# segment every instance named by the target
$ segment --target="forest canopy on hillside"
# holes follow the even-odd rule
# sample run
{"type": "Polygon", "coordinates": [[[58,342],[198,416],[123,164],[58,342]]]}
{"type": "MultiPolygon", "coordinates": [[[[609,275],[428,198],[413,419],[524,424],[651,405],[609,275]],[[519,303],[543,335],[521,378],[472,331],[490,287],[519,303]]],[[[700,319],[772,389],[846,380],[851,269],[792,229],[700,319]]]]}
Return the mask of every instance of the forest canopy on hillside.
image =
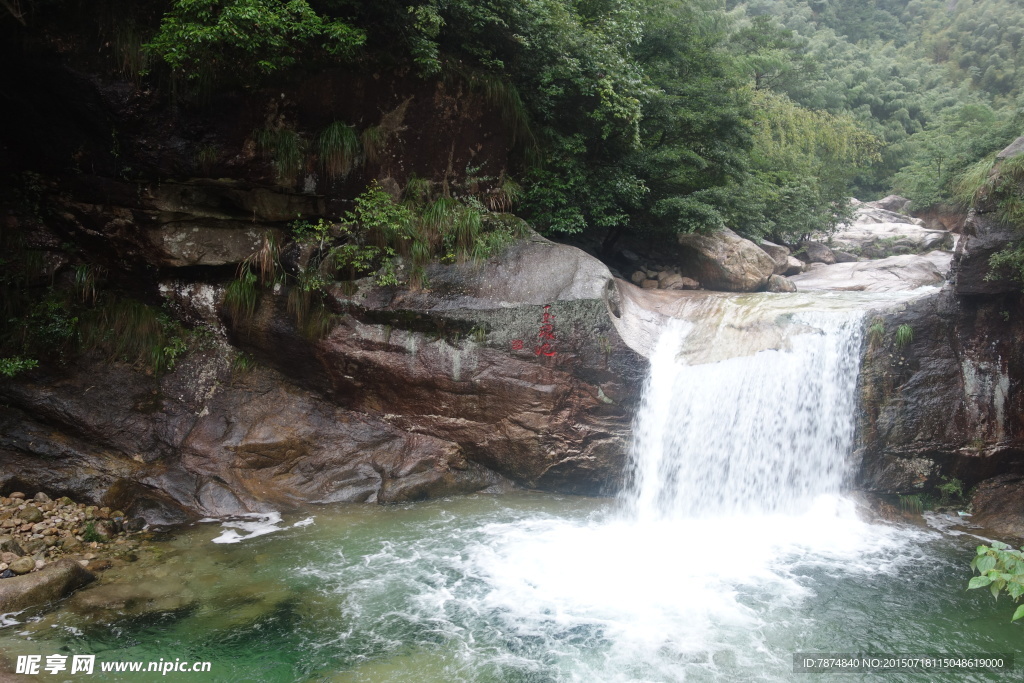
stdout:
{"type": "MultiPolygon", "coordinates": [[[[378,0],[175,0],[137,3],[113,13],[114,37],[127,45],[125,62],[141,77],[170,79],[181,98],[214,88],[252,88],[326,67],[411,68],[423,79],[464,78],[480,85],[512,131],[516,146],[511,172],[524,190],[518,211],[541,231],[554,235],[589,232],[610,247],[622,233],[670,234],[729,227],[746,236],[791,240],[832,227],[847,215],[850,195],[869,200],[895,191],[912,199],[914,208],[956,204],[953,187],[968,168],[989,158],[1022,132],[1020,46],[1024,33],[1024,8],[1011,0],[753,0],[378,0]]],[[[66,0],[24,0],[3,5],[7,20],[29,27],[65,5],[66,0]]]]}

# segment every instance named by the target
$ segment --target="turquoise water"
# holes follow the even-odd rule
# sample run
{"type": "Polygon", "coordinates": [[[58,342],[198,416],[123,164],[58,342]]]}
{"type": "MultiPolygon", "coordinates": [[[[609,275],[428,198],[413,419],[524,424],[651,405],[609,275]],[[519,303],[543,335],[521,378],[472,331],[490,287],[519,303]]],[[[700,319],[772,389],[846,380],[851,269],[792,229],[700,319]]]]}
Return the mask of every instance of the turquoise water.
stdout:
{"type": "MultiPolygon", "coordinates": [[[[283,520],[274,532],[228,544],[212,542],[225,532],[219,523],[199,524],[162,545],[159,557],[105,573],[101,583],[157,586],[171,600],[143,615],[130,609],[89,613],[71,601],[54,611],[10,615],[0,633],[0,649],[10,660],[21,654],[94,654],[98,661],[209,660],[211,672],[102,674],[102,680],[285,681],[722,681],[823,679],[792,673],[793,652],[871,652],[880,654],[1014,652],[1024,637],[1021,627],[1010,625],[1011,603],[965,588],[976,539],[909,525],[868,524],[857,519],[848,500],[822,497],[805,515],[741,517],[641,524],[620,519],[612,501],[529,493],[476,496],[389,507],[356,505],[325,507],[283,520]]],[[[883,680],[932,680],[942,676],[887,673],[883,680]]],[[[947,680],[995,680],[997,674],[948,674],[947,680]]],[[[862,676],[823,676],[858,681],[862,676]]],[[[68,679],[41,673],[40,679],[68,679]]]]}

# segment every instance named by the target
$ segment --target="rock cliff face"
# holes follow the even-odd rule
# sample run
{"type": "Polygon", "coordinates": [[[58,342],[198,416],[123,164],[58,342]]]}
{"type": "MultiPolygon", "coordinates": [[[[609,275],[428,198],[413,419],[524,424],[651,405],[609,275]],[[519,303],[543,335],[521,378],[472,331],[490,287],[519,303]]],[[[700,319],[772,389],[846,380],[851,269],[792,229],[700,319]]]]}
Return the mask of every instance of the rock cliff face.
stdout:
{"type": "Polygon", "coordinates": [[[937,295],[910,303],[901,311],[871,321],[861,378],[862,405],[860,485],[870,490],[887,493],[911,493],[940,484],[942,476],[960,478],[968,487],[996,474],[1024,471],[1024,348],[1024,306],[1013,282],[986,280],[989,254],[1007,244],[1009,234],[986,215],[973,215],[969,221],[954,258],[952,282],[937,295]],[[907,325],[913,338],[899,345],[896,333],[900,325],[907,325]]]}
{"type": "Polygon", "coordinates": [[[166,306],[174,318],[209,332],[171,371],[158,376],[123,361],[76,353],[0,383],[0,491],[37,490],[116,507],[158,523],[313,502],[414,500],[515,484],[588,494],[611,491],[622,468],[631,414],[646,363],[615,334],[603,296],[611,275],[601,263],[570,247],[531,237],[478,266],[434,266],[422,291],[376,286],[366,279],[354,293],[338,287],[326,293],[333,331],[316,342],[299,333],[287,308],[288,287],[265,293],[251,324],[237,325],[223,314],[224,287],[267,235],[282,240],[295,218],[338,220],[372,179],[394,196],[414,178],[443,188],[470,186],[486,201],[518,151],[500,113],[469,80],[426,80],[406,71],[330,70],[271,88],[209,94],[203,102],[176,101],[157,88],[126,80],[91,30],[68,25],[61,34],[0,43],[0,51],[15,67],[0,74],[0,96],[14,118],[0,146],[0,175],[18,179],[16,197],[0,191],[0,236],[14,235],[46,267],[27,286],[73,291],[77,267],[104,274],[101,289],[153,307],[166,306]],[[374,154],[364,150],[348,173],[331,175],[312,150],[319,134],[335,122],[376,132],[374,154]],[[301,166],[284,178],[273,152],[260,148],[258,132],[284,130],[309,144],[301,166]],[[256,368],[237,362],[240,349],[256,359],[256,368]]]}
{"type": "Polygon", "coordinates": [[[339,312],[338,323],[325,339],[312,343],[297,332],[285,310],[285,294],[267,295],[253,323],[241,329],[224,328],[218,314],[218,288],[169,280],[161,288],[185,314],[202,319],[222,333],[162,378],[84,358],[59,373],[34,373],[0,387],[5,406],[0,409],[0,489],[40,490],[101,502],[158,523],[178,522],[198,514],[221,515],[309,502],[392,502],[470,492],[511,482],[544,489],[593,494],[613,491],[624,463],[631,412],[646,364],[624,345],[613,328],[603,296],[611,275],[600,263],[576,249],[534,237],[480,266],[435,266],[430,273],[431,289],[419,292],[377,287],[367,280],[355,294],[334,293],[332,304],[339,312]],[[257,367],[246,372],[232,367],[227,336],[258,359],[257,367]]]}

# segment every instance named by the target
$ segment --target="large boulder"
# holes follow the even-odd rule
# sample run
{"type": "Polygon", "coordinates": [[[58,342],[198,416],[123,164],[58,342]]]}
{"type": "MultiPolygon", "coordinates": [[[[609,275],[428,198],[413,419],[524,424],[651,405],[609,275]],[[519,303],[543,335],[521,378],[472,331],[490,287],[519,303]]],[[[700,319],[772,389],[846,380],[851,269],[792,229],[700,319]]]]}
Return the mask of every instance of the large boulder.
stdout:
{"type": "Polygon", "coordinates": [[[802,260],[809,264],[823,264],[830,265],[836,263],[836,259],[830,248],[819,242],[808,240],[801,242],[800,248],[797,252],[797,256],[802,260]]]}
{"type": "Polygon", "coordinates": [[[933,260],[922,256],[904,255],[873,261],[863,261],[830,265],[812,264],[806,272],[791,277],[792,282],[802,291],[817,290],[852,291],[906,291],[929,285],[941,285],[945,276],[933,260]]]}
{"type": "Polygon", "coordinates": [[[851,225],[843,226],[830,237],[832,245],[840,250],[869,258],[885,258],[891,255],[924,253],[935,250],[949,250],[953,248],[953,234],[944,230],[933,230],[907,222],[856,222],[851,225]]]}
{"type": "Polygon", "coordinates": [[[96,578],[76,561],[71,559],[62,559],[49,565],[38,571],[8,579],[0,580],[0,613],[22,610],[34,606],[58,600],[92,581],[96,578]]]}
{"type": "Polygon", "coordinates": [[[790,267],[789,260],[791,251],[787,247],[764,240],[760,242],[759,247],[772,257],[775,264],[774,275],[784,275],[790,267]]]}
{"type": "Polygon", "coordinates": [[[879,200],[864,203],[860,208],[875,208],[893,212],[903,212],[909,207],[911,200],[898,195],[889,195],[884,198],[879,200]]]}
{"type": "Polygon", "coordinates": [[[679,243],[683,248],[684,255],[681,264],[683,272],[700,282],[705,288],[724,291],[749,292],[763,290],[769,277],[775,272],[776,264],[773,258],[751,241],[741,237],[727,228],[711,234],[683,234],[679,236],[679,243]]]}
{"type": "Polygon", "coordinates": [[[912,225],[922,225],[923,221],[917,218],[900,213],[895,210],[889,210],[876,203],[866,203],[858,206],[855,211],[853,221],[854,224],[877,223],[904,223],[912,225]]]}
{"type": "Polygon", "coordinates": [[[790,293],[798,291],[796,285],[788,278],[781,275],[772,275],[769,279],[767,285],[767,291],[777,293],[790,293]]]}
{"type": "Polygon", "coordinates": [[[997,160],[1004,160],[1011,159],[1024,153],[1024,136],[1020,136],[1009,145],[997,154],[997,160]]]}

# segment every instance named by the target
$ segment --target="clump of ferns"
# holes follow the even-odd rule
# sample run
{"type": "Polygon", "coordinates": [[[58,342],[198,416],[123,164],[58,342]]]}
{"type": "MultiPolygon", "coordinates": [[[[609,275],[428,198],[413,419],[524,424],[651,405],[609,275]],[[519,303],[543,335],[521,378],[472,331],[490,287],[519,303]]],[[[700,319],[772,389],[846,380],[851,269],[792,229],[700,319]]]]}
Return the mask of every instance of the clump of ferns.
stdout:
{"type": "Polygon", "coordinates": [[[513,147],[523,149],[528,157],[533,152],[539,151],[539,145],[532,129],[526,106],[516,86],[494,73],[476,70],[471,70],[456,64],[450,64],[444,73],[447,85],[458,86],[460,81],[468,86],[469,91],[482,98],[490,110],[498,111],[513,147]]]}
{"type": "Polygon", "coordinates": [[[868,328],[868,341],[869,349],[875,349],[881,346],[884,340],[885,332],[885,327],[884,320],[880,317],[875,317],[868,328]]]}
{"type": "Polygon", "coordinates": [[[953,182],[953,195],[961,204],[974,208],[980,208],[993,200],[997,219],[1009,224],[1018,225],[1024,223],[1024,193],[1021,188],[1024,183],[1024,157],[1019,156],[1000,161],[992,158],[984,159],[969,167],[953,182]]]}
{"type": "Polygon", "coordinates": [[[898,350],[902,350],[910,344],[913,340],[913,329],[911,325],[907,324],[902,324],[897,327],[895,334],[895,343],[898,350]]]}
{"type": "MultiPolygon", "coordinates": [[[[450,196],[445,185],[440,196],[433,197],[435,185],[424,179],[412,178],[403,192],[403,200],[412,215],[408,254],[412,265],[409,282],[415,287],[422,286],[426,265],[439,256],[442,261],[463,263],[467,261],[481,262],[512,243],[521,232],[515,227],[511,228],[494,213],[489,203],[496,207],[510,207],[519,187],[515,183],[503,177],[502,186],[508,186],[508,195],[495,194],[480,196],[468,192],[460,197],[450,196]]],[[[460,188],[465,191],[473,180],[469,176],[460,188]]]]}
{"type": "Polygon", "coordinates": [[[322,268],[325,264],[311,263],[299,270],[293,280],[289,289],[287,301],[287,309],[295,322],[297,328],[303,336],[315,340],[327,336],[334,325],[336,316],[327,308],[323,291],[328,282],[322,273],[322,268]]]}
{"type": "MultiPolygon", "coordinates": [[[[340,121],[334,121],[325,128],[316,138],[316,152],[320,166],[327,178],[332,179],[346,176],[358,163],[362,150],[360,138],[353,127],[340,121]]],[[[376,147],[373,153],[377,153],[376,147]]]]}
{"type": "Polygon", "coordinates": [[[381,126],[371,126],[363,130],[360,136],[360,143],[365,156],[366,161],[375,165],[379,164],[384,157],[389,137],[388,132],[381,126]]]}
{"type": "Polygon", "coordinates": [[[80,264],[73,267],[73,286],[76,298],[86,305],[95,305],[97,299],[100,283],[105,275],[105,271],[102,267],[91,264],[80,264]]]}
{"type": "Polygon", "coordinates": [[[110,297],[84,314],[80,326],[82,346],[87,349],[96,349],[105,351],[110,360],[120,360],[136,365],[148,367],[155,373],[173,369],[178,358],[188,350],[188,332],[165,312],[135,299],[110,297]]]}
{"type": "Polygon", "coordinates": [[[506,176],[502,175],[499,180],[499,184],[487,191],[484,195],[484,202],[490,211],[504,213],[511,212],[514,207],[519,203],[524,195],[524,191],[521,185],[506,176]]]}
{"type": "Polygon", "coordinates": [[[196,151],[194,157],[195,168],[204,175],[209,176],[219,156],[219,148],[215,145],[207,144],[199,147],[196,151]]]}
{"type": "Polygon", "coordinates": [[[305,166],[306,143],[295,130],[285,127],[281,127],[276,129],[266,128],[255,131],[254,136],[260,154],[271,161],[275,169],[278,183],[285,186],[293,186],[299,171],[305,166]]]}
{"type": "Polygon", "coordinates": [[[280,261],[280,248],[273,233],[268,232],[263,236],[260,247],[242,262],[237,269],[235,278],[226,288],[224,300],[224,310],[235,324],[248,327],[255,315],[263,289],[282,283],[284,276],[284,271],[280,261]]]}

